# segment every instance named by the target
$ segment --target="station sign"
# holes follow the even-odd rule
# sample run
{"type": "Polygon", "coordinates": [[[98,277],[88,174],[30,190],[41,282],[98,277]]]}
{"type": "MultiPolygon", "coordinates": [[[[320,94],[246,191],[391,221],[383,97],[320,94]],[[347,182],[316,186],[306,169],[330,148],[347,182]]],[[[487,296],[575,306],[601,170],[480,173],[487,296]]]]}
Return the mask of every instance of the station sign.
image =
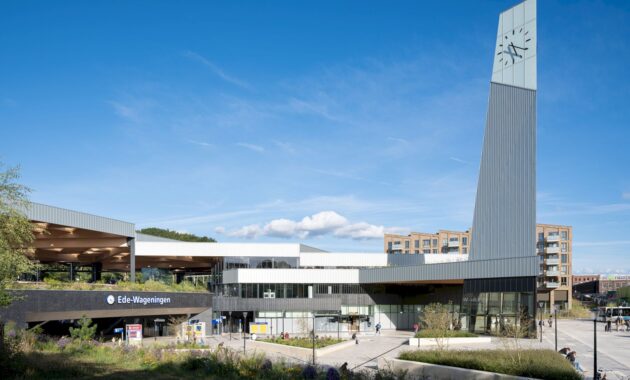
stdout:
{"type": "Polygon", "coordinates": [[[146,297],[135,295],[119,295],[115,296],[110,294],[106,298],[106,303],[110,305],[119,304],[129,304],[150,305],[157,304],[162,305],[171,303],[171,297],[155,297],[157,296],[150,297],[146,297]]]}

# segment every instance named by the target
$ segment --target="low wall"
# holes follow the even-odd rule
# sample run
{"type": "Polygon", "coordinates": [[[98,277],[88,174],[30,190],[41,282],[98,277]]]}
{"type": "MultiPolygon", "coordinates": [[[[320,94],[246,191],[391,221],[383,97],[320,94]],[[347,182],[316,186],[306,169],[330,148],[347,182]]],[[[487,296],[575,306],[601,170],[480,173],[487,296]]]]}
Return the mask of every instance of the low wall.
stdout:
{"type": "Polygon", "coordinates": [[[380,358],[378,361],[378,368],[383,369],[390,370],[394,372],[406,371],[408,378],[415,379],[430,379],[453,380],[467,379],[468,380],[526,380],[529,378],[501,374],[490,372],[467,369],[426,363],[394,359],[380,358]]]}
{"type": "Polygon", "coordinates": [[[491,343],[491,337],[456,337],[452,338],[441,338],[442,342],[438,342],[438,338],[409,338],[409,345],[415,347],[432,346],[436,346],[440,344],[447,346],[461,344],[476,344],[491,343]]]}

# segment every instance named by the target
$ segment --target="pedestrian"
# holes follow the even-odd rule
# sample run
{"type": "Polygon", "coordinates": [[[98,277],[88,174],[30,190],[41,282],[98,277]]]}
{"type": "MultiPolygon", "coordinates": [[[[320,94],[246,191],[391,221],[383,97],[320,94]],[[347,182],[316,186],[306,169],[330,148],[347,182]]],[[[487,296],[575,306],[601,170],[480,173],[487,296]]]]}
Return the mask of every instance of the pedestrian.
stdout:
{"type": "Polygon", "coordinates": [[[621,327],[622,321],[621,322],[621,318],[622,317],[618,316],[615,322],[616,327],[616,331],[618,332],[620,327],[621,327]]]}
{"type": "Polygon", "coordinates": [[[569,347],[565,347],[558,351],[565,357],[571,352],[571,349],[569,347]]]}
{"type": "Polygon", "coordinates": [[[376,331],[377,334],[380,335],[380,331],[381,327],[380,321],[379,323],[377,323],[375,327],[376,331]]]}
{"type": "Polygon", "coordinates": [[[610,318],[608,317],[606,317],[606,330],[607,332],[611,332],[612,330],[612,322],[610,318]]]}
{"type": "Polygon", "coordinates": [[[414,323],[413,327],[414,331],[414,334],[417,334],[418,332],[419,327],[418,323],[414,323]]]}
{"type": "Polygon", "coordinates": [[[626,332],[630,331],[630,320],[625,320],[626,330],[626,332]]]}
{"type": "Polygon", "coordinates": [[[548,324],[551,329],[553,322],[552,316],[550,315],[548,320],[548,324]]]}
{"type": "Polygon", "coordinates": [[[568,361],[569,360],[576,370],[577,370],[581,373],[585,372],[585,371],[579,362],[578,360],[577,362],[576,355],[577,355],[575,351],[571,351],[567,356],[568,361]]]}

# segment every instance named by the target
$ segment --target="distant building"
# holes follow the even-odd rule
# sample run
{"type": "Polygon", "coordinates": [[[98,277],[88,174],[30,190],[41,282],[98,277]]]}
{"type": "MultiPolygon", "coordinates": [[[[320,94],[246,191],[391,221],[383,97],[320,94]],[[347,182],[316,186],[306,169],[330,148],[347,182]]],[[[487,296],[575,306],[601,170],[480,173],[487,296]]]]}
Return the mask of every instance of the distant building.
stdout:
{"type": "MultiPolygon", "coordinates": [[[[562,308],[571,308],[572,272],[572,226],[537,224],[536,229],[536,251],[540,261],[539,266],[539,275],[537,283],[538,291],[538,300],[547,303],[546,309],[550,305],[556,305],[562,308]]],[[[408,235],[386,234],[384,238],[384,252],[391,254],[413,255],[418,254],[469,254],[472,235],[471,230],[461,231],[440,230],[436,233],[413,232],[408,235]]]]}
{"type": "Polygon", "coordinates": [[[589,275],[581,275],[573,276],[574,281],[573,290],[574,293],[583,294],[607,294],[608,292],[615,291],[622,287],[630,286],[630,274],[604,275],[591,274],[589,275]]]}

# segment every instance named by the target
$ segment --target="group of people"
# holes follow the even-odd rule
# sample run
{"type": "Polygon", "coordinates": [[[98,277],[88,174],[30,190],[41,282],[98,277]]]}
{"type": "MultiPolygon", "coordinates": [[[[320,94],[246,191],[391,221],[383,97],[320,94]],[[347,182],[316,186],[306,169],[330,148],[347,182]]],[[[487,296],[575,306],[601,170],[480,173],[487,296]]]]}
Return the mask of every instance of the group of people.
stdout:
{"type": "Polygon", "coordinates": [[[577,355],[576,351],[571,350],[569,347],[565,347],[558,351],[573,365],[575,369],[581,373],[584,373],[585,371],[579,362],[576,357],[577,355]]]}
{"type": "MultiPolygon", "coordinates": [[[[617,316],[614,320],[616,331],[623,331],[624,326],[625,327],[625,331],[630,331],[630,320],[624,320],[621,316],[617,316]]],[[[611,332],[612,328],[613,318],[607,317],[606,316],[605,325],[605,332],[611,332]]]]}

